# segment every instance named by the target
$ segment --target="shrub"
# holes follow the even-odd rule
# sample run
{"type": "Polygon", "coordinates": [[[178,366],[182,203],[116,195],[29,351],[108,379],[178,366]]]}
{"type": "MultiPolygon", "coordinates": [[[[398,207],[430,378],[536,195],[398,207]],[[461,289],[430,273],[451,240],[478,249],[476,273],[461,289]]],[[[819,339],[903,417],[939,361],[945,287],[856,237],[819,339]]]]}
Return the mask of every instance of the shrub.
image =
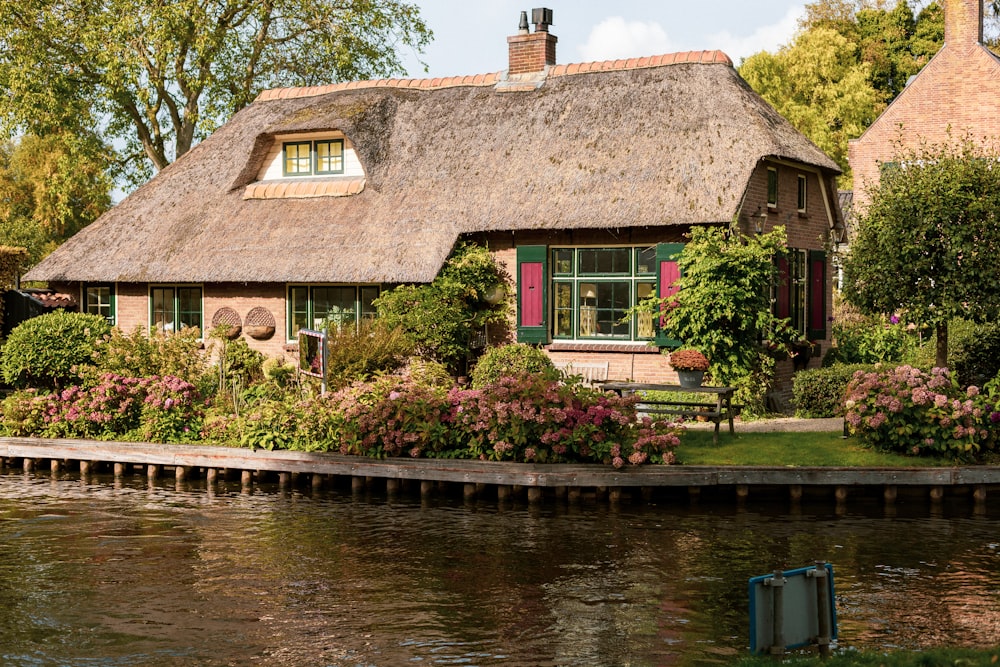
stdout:
{"type": "Polygon", "coordinates": [[[845,405],[845,419],[861,442],[876,449],[914,455],[925,453],[946,454],[961,458],[972,458],[993,444],[990,425],[996,413],[992,401],[975,386],[962,390],[956,380],[946,369],[935,368],[930,373],[905,365],[891,369],[869,372],[857,371],[849,384],[845,405]]]}
{"type": "Polygon", "coordinates": [[[524,344],[515,343],[488,348],[480,358],[472,371],[472,387],[478,389],[496,383],[503,377],[528,373],[539,374],[548,379],[558,379],[560,375],[547,354],[539,348],[524,344]]]}
{"type": "Polygon", "coordinates": [[[45,388],[65,386],[79,380],[84,369],[91,364],[96,342],[109,333],[110,327],[102,316],[58,311],[27,320],[15,328],[10,335],[0,357],[0,368],[6,382],[17,387],[31,386],[45,388]]]}
{"type": "Polygon", "coordinates": [[[415,285],[402,285],[386,292],[374,302],[380,318],[390,329],[400,327],[418,354],[446,365],[453,374],[464,374],[467,365],[476,352],[475,338],[490,324],[506,322],[507,305],[505,301],[494,304],[490,303],[490,293],[505,284],[505,275],[485,246],[459,244],[449,258],[441,272],[431,284],[415,285]]]}
{"type": "Polygon", "coordinates": [[[10,435],[104,439],[144,440],[156,442],[185,442],[195,440],[200,429],[201,402],[195,386],[176,377],[128,378],[106,373],[93,385],[88,387],[72,386],[50,394],[39,394],[33,391],[19,392],[8,397],[3,403],[5,431],[10,435]]]}
{"type": "Polygon", "coordinates": [[[376,374],[395,371],[404,365],[413,347],[402,328],[389,326],[384,321],[363,321],[358,328],[351,327],[331,328],[327,344],[328,354],[327,381],[330,387],[335,388],[345,386],[355,381],[369,378],[376,374]]]}
{"type": "Polygon", "coordinates": [[[855,364],[870,364],[892,362],[904,362],[912,356],[918,346],[918,342],[915,335],[908,332],[907,326],[901,322],[894,322],[884,317],[872,317],[841,323],[836,323],[833,327],[833,336],[837,344],[824,356],[824,365],[830,365],[834,363],[855,364]]]}
{"type": "Polygon", "coordinates": [[[198,328],[187,328],[179,332],[167,334],[153,330],[148,332],[137,326],[130,334],[125,334],[115,327],[99,341],[93,354],[93,361],[97,374],[110,373],[125,377],[174,376],[196,385],[204,392],[208,370],[208,360],[202,352],[202,343],[198,328]]]}
{"type": "Polygon", "coordinates": [[[840,364],[828,367],[801,371],[793,375],[793,403],[797,417],[806,418],[822,418],[843,415],[843,408],[848,384],[857,370],[868,371],[874,370],[874,366],[861,364],[840,364]]]}
{"type": "MultiPolygon", "coordinates": [[[[949,366],[960,384],[982,386],[1000,373],[1000,323],[977,324],[964,320],[954,320],[948,324],[948,350],[949,366]]],[[[931,335],[916,353],[915,365],[929,368],[934,365],[936,346],[936,335],[931,335]]]]}

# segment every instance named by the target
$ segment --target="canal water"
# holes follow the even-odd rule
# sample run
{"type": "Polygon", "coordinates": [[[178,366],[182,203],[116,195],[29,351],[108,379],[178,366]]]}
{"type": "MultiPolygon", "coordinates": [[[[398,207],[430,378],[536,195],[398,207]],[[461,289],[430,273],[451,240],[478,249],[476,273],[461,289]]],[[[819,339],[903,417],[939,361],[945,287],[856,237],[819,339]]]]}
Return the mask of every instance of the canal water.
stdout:
{"type": "Polygon", "coordinates": [[[730,663],[748,647],[747,580],[752,576],[826,560],[834,564],[841,648],[917,648],[939,645],[992,646],[1000,639],[1000,505],[975,508],[971,500],[937,506],[921,499],[903,500],[889,513],[873,500],[839,506],[821,499],[790,508],[787,504],[667,501],[604,503],[585,497],[582,502],[465,501],[460,497],[351,492],[350,486],[319,491],[219,484],[212,493],[201,483],[148,482],[140,475],[119,480],[64,474],[56,476],[0,473],[0,664],[8,666],[259,665],[263,666],[528,665],[694,665],[730,663]]]}

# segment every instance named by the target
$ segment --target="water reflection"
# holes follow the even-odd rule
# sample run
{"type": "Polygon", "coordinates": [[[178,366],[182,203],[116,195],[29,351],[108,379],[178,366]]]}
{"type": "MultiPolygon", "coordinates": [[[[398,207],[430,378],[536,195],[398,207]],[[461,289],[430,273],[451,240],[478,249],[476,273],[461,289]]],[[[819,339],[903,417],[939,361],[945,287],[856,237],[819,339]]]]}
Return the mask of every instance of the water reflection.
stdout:
{"type": "Polygon", "coordinates": [[[708,502],[656,501],[658,505],[549,502],[533,508],[514,497],[499,503],[397,492],[390,497],[370,487],[356,493],[348,485],[314,491],[310,484],[260,487],[221,481],[209,490],[203,480],[146,479],[145,475],[88,476],[0,474],[0,662],[6,665],[396,665],[409,662],[438,665],[641,665],[726,663],[748,645],[747,578],[776,569],[825,560],[835,563],[841,647],[918,647],[939,644],[992,645],[1000,634],[1000,518],[989,505],[975,513],[972,504],[929,508],[901,503],[892,519],[875,506],[802,501],[792,509],[747,503],[742,509],[708,502]]]}

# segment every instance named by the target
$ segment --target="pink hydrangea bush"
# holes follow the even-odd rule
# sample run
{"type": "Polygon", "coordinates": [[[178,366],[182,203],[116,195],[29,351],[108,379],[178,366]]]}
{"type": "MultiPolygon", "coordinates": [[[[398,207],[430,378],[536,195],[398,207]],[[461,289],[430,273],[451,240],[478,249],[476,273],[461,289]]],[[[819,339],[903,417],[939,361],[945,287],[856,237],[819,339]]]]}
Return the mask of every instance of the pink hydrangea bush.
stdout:
{"type": "Polygon", "coordinates": [[[930,454],[972,458],[993,447],[994,443],[991,415],[996,414],[987,396],[974,386],[962,389],[946,369],[935,368],[930,373],[906,365],[872,372],[857,371],[849,383],[845,399],[845,419],[850,429],[863,443],[876,449],[912,455],[930,454]]]}
{"type": "Polygon", "coordinates": [[[185,442],[197,439],[201,426],[201,400],[193,384],[171,376],[144,378],[130,378],[108,373],[100,376],[94,385],[87,387],[73,386],[53,393],[41,394],[31,390],[12,394],[3,403],[5,429],[8,434],[97,439],[150,440],[160,442],[185,442]]]}

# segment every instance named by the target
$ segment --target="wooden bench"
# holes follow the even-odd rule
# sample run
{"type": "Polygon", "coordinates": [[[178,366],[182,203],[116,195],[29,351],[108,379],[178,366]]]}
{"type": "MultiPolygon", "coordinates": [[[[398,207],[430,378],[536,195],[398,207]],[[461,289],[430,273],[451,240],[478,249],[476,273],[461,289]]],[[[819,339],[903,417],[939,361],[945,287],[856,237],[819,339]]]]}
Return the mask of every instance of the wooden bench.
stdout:
{"type": "Polygon", "coordinates": [[[601,385],[603,389],[615,392],[622,396],[651,391],[709,395],[714,397],[715,401],[663,400],[647,400],[643,396],[637,404],[637,409],[640,414],[654,414],[673,415],[690,418],[703,418],[714,423],[713,443],[717,444],[720,424],[724,418],[728,421],[730,434],[734,433],[733,417],[741,410],[742,406],[732,404],[733,387],[701,387],[693,388],[671,385],[617,382],[608,382],[601,385]]]}

